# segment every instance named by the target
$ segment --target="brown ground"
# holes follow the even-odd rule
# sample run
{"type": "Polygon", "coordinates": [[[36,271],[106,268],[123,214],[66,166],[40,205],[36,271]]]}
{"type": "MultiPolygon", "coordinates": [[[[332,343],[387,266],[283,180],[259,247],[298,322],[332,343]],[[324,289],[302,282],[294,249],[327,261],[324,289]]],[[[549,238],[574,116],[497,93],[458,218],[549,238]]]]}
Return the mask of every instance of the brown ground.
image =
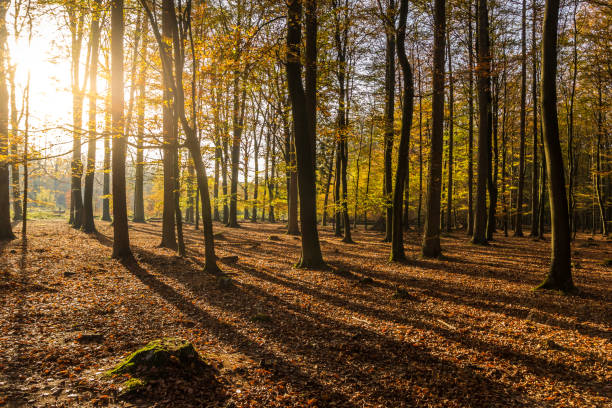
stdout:
{"type": "Polygon", "coordinates": [[[61,221],[33,221],[26,255],[19,240],[0,247],[0,405],[54,406],[127,405],[147,406],[358,407],[467,406],[612,407],[612,347],[611,268],[603,266],[603,261],[612,258],[611,243],[581,235],[574,246],[574,278],[583,295],[570,297],[555,293],[535,293],[531,289],[545,277],[550,245],[527,238],[498,238],[489,248],[470,245],[461,231],[443,238],[444,260],[427,260],[419,258],[417,234],[407,234],[409,264],[388,264],[389,244],[381,243],[381,234],[359,230],[354,235],[357,245],[343,244],[325,228],[321,234],[324,256],[331,267],[327,270],[304,271],[292,268],[299,255],[299,238],[285,235],[281,225],[244,223],[242,229],[214,228],[224,236],[217,240],[218,257],[238,255],[237,263],[220,264],[235,284],[227,289],[217,277],[202,273],[202,234],[187,226],[188,258],[180,259],[171,251],[158,248],[160,224],[132,224],[131,237],[139,265],[126,267],[110,259],[112,231],[108,223],[99,223],[100,234],[96,237],[74,231],[61,221]],[[151,387],[153,399],[123,401],[116,397],[120,384],[101,375],[129,352],[162,335],[186,338],[219,369],[218,376],[227,395],[207,395],[201,384],[169,379],[151,387]],[[100,341],[79,342],[83,333],[103,334],[100,341]]]}

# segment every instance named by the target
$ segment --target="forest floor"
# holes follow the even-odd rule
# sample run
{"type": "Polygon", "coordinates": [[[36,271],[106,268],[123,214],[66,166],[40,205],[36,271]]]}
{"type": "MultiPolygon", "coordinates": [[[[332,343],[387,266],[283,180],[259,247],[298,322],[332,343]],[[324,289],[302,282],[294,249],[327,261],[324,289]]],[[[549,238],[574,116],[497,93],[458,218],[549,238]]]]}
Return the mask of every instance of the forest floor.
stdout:
{"type": "Polygon", "coordinates": [[[546,407],[612,407],[612,268],[603,262],[612,258],[612,245],[598,237],[580,235],[573,246],[574,280],[582,292],[578,297],[532,290],[545,276],[549,260],[549,242],[500,236],[487,247],[469,245],[463,231],[443,236],[444,258],[430,261],[419,257],[420,236],[410,231],[406,238],[409,261],[405,264],[388,263],[389,244],[381,242],[381,233],[359,230],[354,233],[355,244],[344,244],[326,227],[320,233],[327,270],[298,270],[293,267],[299,256],[299,238],[286,235],[281,224],[243,223],[239,230],[215,225],[218,257],[238,256],[219,264],[233,283],[202,272],[203,246],[201,233],[186,225],[187,257],[181,260],[173,251],[159,248],[160,223],[131,224],[131,239],[138,264],[124,265],[110,258],[113,234],[109,223],[98,222],[99,234],[90,236],[72,229],[62,221],[32,221],[25,253],[19,240],[0,246],[0,406],[82,406],[343,407],[498,407],[521,406],[546,407]],[[187,338],[216,368],[218,383],[215,389],[194,379],[165,378],[149,385],[145,393],[127,400],[119,398],[121,382],[103,375],[129,353],[158,337],[187,338]]]}

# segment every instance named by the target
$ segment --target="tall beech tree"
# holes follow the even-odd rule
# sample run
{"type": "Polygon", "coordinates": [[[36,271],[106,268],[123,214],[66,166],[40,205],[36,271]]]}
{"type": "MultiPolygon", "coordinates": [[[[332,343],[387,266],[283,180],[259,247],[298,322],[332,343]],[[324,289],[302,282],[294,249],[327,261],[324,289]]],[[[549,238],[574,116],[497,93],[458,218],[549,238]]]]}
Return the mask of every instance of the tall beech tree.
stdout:
{"type": "Polygon", "coordinates": [[[100,39],[100,0],[94,0],[92,14],[90,37],[91,59],[89,70],[89,82],[88,137],[88,144],[87,163],[85,179],[85,183],[81,229],[87,233],[92,233],[96,231],[94,220],[93,205],[93,197],[96,155],[97,127],[97,77],[100,39]]]}
{"type": "MultiPolygon", "coordinates": [[[[291,104],[297,161],[298,181],[300,205],[300,217],[302,237],[302,253],[297,266],[305,268],[321,267],[324,263],[320,247],[316,218],[316,196],[315,173],[311,133],[313,124],[311,120],[312,114],[308,109],[314,109],[316,105],[307,105],[306,96],[302,80],[301,46],[302,40],[302,1],[306,3],[307,13],[316,13],[316,0],[287,0],[288,15],[287,22],[287,40],[286,67],[287,81],[291,104]]],[[[306,36],[306,48],[313,46],[312,41],[316,41],[317,25],[307,25],[306,36]]],[[[316,62],[306,59],[306,65],[313,64],[316,62]]]]}
{"type": "Polygon", "coordinates": [[[546,0],[545,7],[542,38],[541,87],[544,149],[545,153],[547,172],[549,176],[548,190],[550,199],[550,211],[552,226],[551,249],[551,263],[548,275],[543,283],[539,285],[537,289],[552,289],[570,293],[577,291],[572,279],[571,266],[571,240],[568,217],[569,213],[565,185],[565,172],[559,134],[557,107],[557,88],[556,84],[557,66],[557,35],[559,11],[559,0],[546,0]]]}
{"type": "Polygon", "coordinates": [[[522,238],[523,234],[522,228],[523,220],[522,211],[523,213],[523,199],[525,172],[525,150],[526,128],[526,91],[527,85],[526,81],[527,75],[526,60],[527,62],[526,39],[526,0],[522,0],[521,38],[521,86],[520,101],[521,105],[520,110],[520,134],[519,157],[518,182],[517,194],[516,215],[515,228],[514,235],[522,238]]]}
{"type": "Polygon", "coordinates": [[[112,185],[113,207],[113,257],[126,261],[131,260],[133,256],[130,247],[127,213],[125,167],[127,142],[124,132],[124,70],[123,66],[124,48],[123,44],[124,36],[124,0],[111,0],[111,104],[112,128],[111,132],[112,138],[112,185]]]}
{"type": "Polygon", "coordinates": [[[478,28],[477,36],[478,50],[477,54],[478,66],[476,71],[477,75],[479,111],[478,144],[478,169],[474,226],[474,230],[472,238],[472,243],[483,245],[487,243],[486,231],[487,219],[486,196],[490,161],[489,156],[491,133],[491,62],[489,35],[489,22],[487,0],[478,0],[477,24],[478,28]]]}
{"type": "Polygon", "coordinates": [[[432,80],[433,89],[432,104],[432,123],[427,196],[426,205],[426,211],[425,228],[422,249],[423,256],[432,258],[441,256],[440,235],[440,209],[442,178],[442,168],[444,113],[444,93],[445,71],[444,65],[445,59],[446,4],[445,0],[434,0],[434,28],[432,80]]]}
{"type": "Polygon", "coordinates": [[[412,126],[412,119],[414,107],[414,89],[412,68],[407,57],[405,48],[406,28],[406,23],[408,11],[408,0],[400,0],[399,21],[397,33],[397,53],[398,59],[403,75],[403,93],[402,116],[402,124],[398,154],[393,201],[392,247],[390,260],[395,261],[401,261],[405,259],[403,240],[403,232],[402,221],[407,223],[407,220],[402,220],[402,210],[403,198],[406,177],[408,172],[410,134],[412,126]]]}
{"type": "Polygon", "coordinates": [[[6,0],[0,0],[0,241],[16,239],[12,229],[10,214],[9,169],[9,158],[8,154],[9,142],[8,126],[9,112],[9,95],[7,85],[7,73],[8,49],[6,45],[7,37],[6,16],[10,1],[6,0]]]}

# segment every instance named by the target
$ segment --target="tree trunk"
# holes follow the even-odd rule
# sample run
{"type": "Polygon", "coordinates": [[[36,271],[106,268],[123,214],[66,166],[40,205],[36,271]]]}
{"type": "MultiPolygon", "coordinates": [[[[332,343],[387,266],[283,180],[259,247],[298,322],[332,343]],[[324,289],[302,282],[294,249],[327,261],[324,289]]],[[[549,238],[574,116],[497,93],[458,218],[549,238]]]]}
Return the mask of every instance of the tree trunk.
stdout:
{"type": "Polygon", "coordinates": [[[548,186],[550,201],[550,210],[552,225],[551,252],[551,264],[547,279],[537,288],[560,290],[566,292],[574,292],[576,289],[573,283],[571,269],[570,233],[568,219],[568,208],[565,183],[563,160],[559,137],[557,110],[556,80],[557,66],[557,37],[559,6],[559,0],[546,0],[542,40],[542,108],[544,144],[547,169],[550,179],[548,186]]]}
{"type": "Polygon", "coordinates": [[[94,233],[96,229],[94,221],[93,206],[93,196],[95,171],[97,130],[96,122],[97,108],[97,80],[98,60],[100,37],[99,14],[98,10],[100,2],[97,0],[94,3],[94,7],[91,24],[91,38],[90,42],[91,52],[91,57],[89,77],[90,82],[88,131],[89,133],[87,162],[83,208],[81,227],[84,232],[89,233],[94,233]]]}
{"type": "Polygon", "coordinates": [[[450,232],[452,228],[451,217],[453,205],[453,155],[454,131],[454,89],[452,65],[452,59],[450,39],[450,28],[447,29],[447,48],[449,96],[448,109],[449,107],[449,121],[448,126],[449,130],[448,149],[448,162],[447,185],[447,206],[446,210],[447,214],[446,231],[450,232]]]}
{"type": "MultiPolygon", "coordinates": [[[[498,192],[497,188],[499,159],[498,156],[498,118],[499,90],[498,75],[494,74],[493,79],[493,89],[492,112],[490,113],[489,126],[493,130],[489,132],[489,167],[488,182],[489,204],[486,236],[488,241],[493,239],[493,234],[496,230],[496,221],[497,199],[498,192]]],[[[492,72],[496,72],[496,69],[492,67],[492,72]]]]}
{"type": "Polygon", "coordinates": [[[478,0],[478,38],[477,36],[478,50],[477,56],[478,62],[477,76],[478,88],[479,116],[478,143],[478,170],[475,213],[474,228],[474,232],[472,238],[472,243],[483,245],[487,244],[486,234],[487,214],[486,202],[487,184],[487,179],[489,172],[489,155],[491,100],[490,68],[489,29],[487,0],[478,0]]]}
{"type": "Polygon", "coordinates": [[[473,234],[474,223],[473,206],[473,149],[474,127],[474,103],[473,99],[474,75],[474,60],[473,29],[472,17],[473,15],[472,1],[469,1],[468,6],[468,76],[469,74],[468,91],[468,180],[467,184],[468,190],[467,236],[472,236],[473,234]]]}
{"type": "MultiPolygon", "coordinates": [[[[536,237],[538,234],[538,175],[539,170],[538,161],[538,127],[537,123],[538,119],[537,70],[537,51],[536,34],[537,12],[536,0],[532,0],[532,7],[532,81],[533,119],[533,130],[532,141],[533,149],[532,172],[532,189],[531,228],[530,237],[536,237]]],[[[571,186],[572,172],[570,167],[570,184],[571,186]]],[[[570,195],[572,189],[570,186],[570,195]]],[[[571,206],[570,204],[570,211],[572,211],[571,206]]],[[[571,146],[571,137],[570,144],[571,146]]]]}
{"type": "Polygon", "coordinates": [[[18,160],[17,160],[19,153],[18,149],[19,141],[18,116],[16,98],[15,69],[15,65],[13,65],[8,67],[8,78],[10,86],[10,120],[11,124],[10,141],[10,152],[12,157],[11,164],[11,181],[13,205],[13,220],[18,221],[22,219],[22,203],[20,191],[20,180],[18,160]]]}
{"type": "MultiPolygon", "coordinates": [[[[177,144],[174,138],[175,134],[174,132],[176,120],[173,105],[172,85],[169,81],[168,76],[171,73],[162,73],[163,96],[162,111],[163,118],[162,122],[163,146],[162,150],[163,156],[163,201],[162,224],[162,238],[159,246],[171,249],[177,249],[176,231],[176,214],[174,192],[176,184],[175,178],[179,176],[174,173],[177,152],[176,149],[177,144]]],[[[172,44],[171,40],[172,34],[172,26],[171,13],[168,9],[170,5],[162,4],[162,29],[163,45],[166,49],[166,53],[171,54],[172,44]]],[[[171,70],[171,67],[166,66],[162,66],[162,70],[171,70]]]]}
{"type": "Polygon", "coordinates": [[[597,75],[598,83],[598,99],[597,122],[597,133],[595,159],[596,164],[595,181],[595,185],[598,205],[602,227],[601,229],[603,237],[608,235],[608,229],[605,210],[602,188],[601,173],[602,175],[601,154],[602,136],[604,133],[604,118],[603,114],[604,108],[602,97],[602,88],[601,69],[599,66],[597,75]]]}
{"type": "Polygon", "coordinates": [[[384,128],[384,172],[383,195],[385,206],[386,221],[385,226],[385,235],[384,242],[392,242],[392,229],[393,207],[391,199],[393,192],[392,167],[392,159],[394,132],[394,115],[395,93],[395,27],[390,23],[394,21],[395,4],[393,0],[389,0],[385,18],[386,50],[385,93],[384,128]]]}
{"type": "MultiPolygon", "coordinates": [[[[7,79],[7,75],[8,47],[2,45],[0,48],[0,241],[5,241],[15,239],[15,236],[12,231],[10,212],[9,171],[8,149],[9,145],[8,125],[9,115],[9,95],[6,83],[7,79]]],[[[5,44],[7,40],[6,15],[10,2],[7,0],[0,1],[0,44],[5,44]]]]}
{"type": "Polygon", "coordinates": [[[445,79],[444,66],[446,19],[445,14],[446,0],[434,0],[434,29],[433,62],[432,128],[430,152],[430,162],[428,180],[428,190],[427,194],[425,228],[422,249],[423,256],[432,258],[441,256],[440,235],[440,208],[442,176],[443,133],[444,117],[444,83],[445,79]]]}
{"type": "Polygon", "coordinates": [[[146,31],[148,27],[146,19],[143,19],[141,55],[140,69],[138,81],[138,86],[139,94],[137,102],[137,146],[136,153],[135,176],[134,205],[134,214],[133,221],[139,223],[145,223],[144,204],[144,152],[143,148],[144,140],[146,97],[146,77],[147,73],[146,54],[147,50],[146,31]]]}
{"type": "Polygon", "coordinates": [[[80,18],[72,18],[71,30],[72,32],[72,81],[73,103],[73,150],[71,166],[71,208],[70,221],[74,228],[80,228],[82,219],[83,202],[81,186],[83,169],[81,158],[81,134],[84,96],[83,93],[85,87],[80,88],[80,58],[83,34],[83,14],[79,10],[80,18]]]}
{"type": "Polygon", "coordinates": [[[124,99],[123,56],[124,22],[123,18],[124,8],[123,0],[112,0],[111,5],[111,93],[112,137],[112,183],[113,205],[113,230],[114,234],[113,245],[113,257],[126,261],[132,259],[132,253],[130,249],[127,214],[125,170],[125,160],[127,144],[124,133],[124,99]]]}
{"type": "Polygon", "coordinates": [[[526,116],[526,73],[527,75],[526,65],[526,0],[522,0],[521,47],[521,92],[520,129],[519,163],[518,178],[517,199],[516,210],[516,216],[514,236],[519,237],[523,236],[522,226],[523,220],[522,214],[523,208],[523,197],[525,169],[525,160],[526,116]]]}
{"type": "Polygon", "coordinates": [[[398,154],[398,162],[396,170],[395,186],[393,204],[392,247],[390,258],[391,261],[402,261],[406,259],[404,251],[403,239],[402,216],[402,198],[404,191],[406,177],[408,172],[410,135],[412,124],[412,118],[414,106],[414,90],[412,69],[407,58],[405,48],[406,24],[408,9],[408,0],[401,0],[397,42],[397,55],[403,75],[403,87],[402,124],[398,154]]]}
{"type": "Polygon", "coordinates": [[[107,92],[105,99],[105,117],[104,140],[103,176],[103,199],[102,206],[103,208],[102,221],[111,221],[110,207],[111,183],[111,103],[110,92],[107,92]]]}
{"type": "MultiPolygon", "coordinates": [[[[320,248],[316,218],[316,200],[315,169],[311,134],[314,124],[311,119],[312,114],[307,103],[301,77],[302,66],[300,61],[301,33],[301,21],[302,7],[301,0],[287,0],[288,14],[286,68],[287,80],[292,110],[297,160],[299,193],[300,199],[300,216],[302,236],[302,251],[298,267],[308,268],[320,267],[324,264],[320,248]]],[[[317,25],[307,26],[306,36],[307,42],[316,39],[317,25]]],[[[308,13],[316,13],[316,0],[306,0],[308,13]]],[[[306,65],[316,64],[316,60],[307,59],[306,65]]],[[[315,105],[310,105],[310,109],[314,109],[315,105]]],[[[308,53],[306,57],[314,57],[308,53]]],[[[316,47],[316,43],[311,45],[316,47]]]]}

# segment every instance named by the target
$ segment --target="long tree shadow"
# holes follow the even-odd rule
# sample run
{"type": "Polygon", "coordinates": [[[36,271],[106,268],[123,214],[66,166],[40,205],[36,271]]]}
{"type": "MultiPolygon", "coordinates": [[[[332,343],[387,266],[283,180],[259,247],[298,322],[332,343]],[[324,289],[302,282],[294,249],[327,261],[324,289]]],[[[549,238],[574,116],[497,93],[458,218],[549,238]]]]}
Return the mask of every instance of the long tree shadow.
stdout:
{"type": "MultiPolygon", "coordinates": [[[[337,369],[329,363],[343,364],[345,368],[336,374],[346,377],[344,386],[347,390],[339,401],[337,393],[333,398],[334,402],[352,406],[347,396],[350,391],[365,384],[375,385],[372,397],[383,396],[414,406],[420,404],[410,384],[431,387],[433,383],[439,387],[440,394],[433,397],[458,401],[463,406],[471,406],[480,404],[471,397],[471,392],[491,393],[510,401],[513,395],[504,385],[488,379],[471,368],[456,367],[448,361],[437,358],[423,345],[414,345],[388,338],[368,329],[354,325],[348,325],[299,308],[252,285],[240,284],[232,295],[241,299],[250,307],[245,308],[236,303],[230,303],[213,296],[207,296],[207,302],[212,306],[230,310],[247,318],[253,309],[266,311],[274,316],[275,324],[258,323],[258,327],[272,342],[279,342],[288,353],[296,353],[302,356],[299,360],[305,360],[309,366],[325,367],[333,372],[337,369]],[[407,389],[396,384],[397,377],[407,380],[407,389]],[[470,388],[461,388],[468,383],[470,388]]],[[[164,284],[143,269],[130,266],[130,270],[144,283],[180,310],[197,319],[206,329],[214,332],[218,338],[229,341],[242,352],[257,360],[270,355],[270,350],[261,346],[239,332],[232,326],[212,318],[168,285],[164,284]]],[[[284,380],[296,386],[309,385],[317,395],[330,393],[331,389],[314,379],[316,371],[309,374],[277,353],[271,357],[277,362],[275,366],[291,366],[290,370],[281,370],[277,373],[284,380]]],[[[185,284],[189,285],[189,280],[181,280],[185,284]]],[[[180,279],[184,274],[172,277],[180,279]]],[[[199,288],[191,288],[197,292],[199,288]]],[[[209,284],[214,285],[212,279],[209,284]]]]}
{"type": "MultiPolygon", "coordinates": [[[[463,345],[468,348],[476,348],[512,362],[521,364],[533,372],[566,382],[571,382],[578,378],[581,382],[581,386],[596,394],[600,393],[604,385],[592,376],[587,376],[570,368],[563,364],[551,362],[543,358],[533,356],[517,351],[510,347],[498,344],[490,344],[474,336],[467,336],[418,320],[396,316],[384,311],[361,304],[357,304],[347,299],[322,293],[321,291],[275,277],[258,270],[241,265],[236,266],[244,272],[270,281],[277,284],[289,287],[296,291],[319,298],[340,309],[345,309],[378,319],[382,319],[400,325],[408,325],[432,331],[447,338],[463,345]],[[546,370],[541,367],[548,367],[546,370]]],[[[275,315],[279,314],[278,303],[288,304],[252,285],[248,285],[253,292],[257,292],[258,296],[254,297],[252,304],[257,304],[257,299],[278,299],[272,303],[276,306],[272,308],[275,315]]],[[[318,322],[327,321],[323,315],[317,314],[312,320],[318,322]]],[[[339,325],[338,321],[329,321],[328,330],[335,325],[339,325]]],[[[217,306],[226,308],[233,305],[219,302],[217,306]]],[[[215,300],[211,298],[207,301],[216,305],[215,300]]],[[[426,319],[430,321],[436,317],[432,315],[426,319]]],[[[189,285],[189,281],[181,280],[184,284],[189,285]]],[[[249,296],[242,291],[241,296],[249,296]]],[[[286,321],[284,316],[278,321],[286,321]]],[[[248,286],[243,282],[240,286],[248,286]]],[[[312,326],[309,330],[316,331],[312,326]]],[[[291,319],[287,315],[286,319],[291,319]]]]}

